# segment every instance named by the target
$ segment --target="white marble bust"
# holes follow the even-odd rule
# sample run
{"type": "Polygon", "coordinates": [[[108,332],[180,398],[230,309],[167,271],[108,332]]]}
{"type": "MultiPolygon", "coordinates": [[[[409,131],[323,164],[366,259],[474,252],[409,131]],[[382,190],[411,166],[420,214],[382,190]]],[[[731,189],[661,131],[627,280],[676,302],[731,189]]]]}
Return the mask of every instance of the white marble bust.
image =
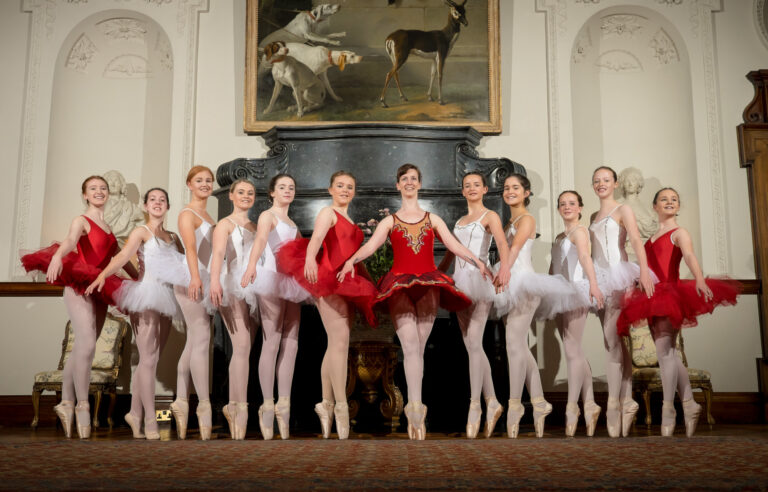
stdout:
{"type": "MultiPolygon", "coordinates": [[[[617,200],[621,203],[629,206],[634,213],[640,234],[644,241],[651,237],[658,229],[658,221],[657,216],[650,203],[644,203],[639,196],[644,187],[644,178],[640,170],[634,167],[630,167],[623,170],[619,173],[619,186],[617,191],[620,196],[617,200]]],[[[627,253],[631,252],[630,248],[627,253]]]]}
{"type": "Polygon", "coordinates": [[[122,246],[125,240],[130,233],[136,226],[141,224],[145,221],[143,209],[140,204],[132,202],[127,195],[127,191],[128,187],[125,179],[121,173],[114,170],[102,174],[109,186],[109,197],[105,207],[104,218],[111,228],[119,243],[122,246]]]}

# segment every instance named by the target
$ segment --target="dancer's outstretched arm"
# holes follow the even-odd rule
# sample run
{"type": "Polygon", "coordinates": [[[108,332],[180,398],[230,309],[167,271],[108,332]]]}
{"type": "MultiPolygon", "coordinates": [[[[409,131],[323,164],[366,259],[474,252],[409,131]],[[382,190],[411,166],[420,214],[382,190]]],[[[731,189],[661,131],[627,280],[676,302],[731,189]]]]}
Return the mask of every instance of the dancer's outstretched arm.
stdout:
{"type": "Polygon", "coordinates": [[[629,206],[624,205],[618,208],[623,225],[627,233],[630,243],[637,258],[640,269],[640,275],[639,282],[641,288],[649,297],[653,295],[654,287],[641,237],[634,213],[629,206]]]}
{"type": "Polygon", "coordinates": [[[380,247],[384,244],[394,224],[394,219],[390,216],[386,216],[378,225],[375,230],[370,239],[353,254],[345,263],[342,269],[337,276],[337,280],[341,282],[350,272],[353,279],[355,274],[354,269],[355,264],[364,260],[370,256],[380,247]]]}
{"type": "Polygon", "coordinates": [[[704,276],[694,252],[692,239],[688,231],[683,228],[679,228],[672,233],[671,240],[681,249],[684,260],[689,269],[694,276],[696,284],[696,289],[699,296],[703,296],[705,300],[711,300],[713,297],[713,293],[705,281],[704,276]]]}
{"type": "Polygon", "coordinates": [[[260,258],[266,246],[269,234],[276,226],[277,219],[272,212],[265,211],[260,214],[257,224],[256,234],[246,270],[240,282],[241,287],[245,288],[248,284],[253,283],[256,277],[256,265],[260,258]]]}
{"type": "Polygon", "coordinates": [[[496,212],[490,211],[485,218],[487,221],[487,227],[490,231],[494,239],[500,258],[499,270],[494,279],[494,283],[498,290],[504,290],[509,282],[511,274],[510,269],[512,264],[509,259],[509,252],[508,245],[501,220],[496,212]]]}
{"type": "Polygon", "coordinates": [[[223,219],[217,223],[213,233],[212,250],[210,268],[211,279],[210,282],[210,297],[214,307],[220,307],[223,297],[223,291],[220,280],[221,272],[225,254],[227,240],[235,225],[229,220],[223,219]]]}
{"type": "Polygon", "coordinates": [[[440,217],[434,214],[430,214],[430,218],[433,227],[447,249],[459,257],[478,268],[484,276],[493,281],[493,276],[484,264],[454,236],[440,217]]]}
{"type": "Polygon", "coordinates": [[[85,295],[90,295],[94,290],[101,292],[107,277],[115,273],[128,264],[131,257],[136,254],[141,244],[149,239],[151,235],[147,228],[140,226],[134,229],[130,234],[122,250],[112,258],[110,262],[85,291],[85,295]]]}
{"type": "MultiPolygon", "coordinates": [[[[589,290],[590,300],[596,301],[598,309],[602,309],[604,304],[604,296],[598,286],[594,267],[589,250],[590,242],[589,236],[585,228],[580,227],[571,234],[573,244],[576,245],[579,261],[589,281],[589,290]]],[[[569,240],[567,237],[563,240],[569,240]]]]}

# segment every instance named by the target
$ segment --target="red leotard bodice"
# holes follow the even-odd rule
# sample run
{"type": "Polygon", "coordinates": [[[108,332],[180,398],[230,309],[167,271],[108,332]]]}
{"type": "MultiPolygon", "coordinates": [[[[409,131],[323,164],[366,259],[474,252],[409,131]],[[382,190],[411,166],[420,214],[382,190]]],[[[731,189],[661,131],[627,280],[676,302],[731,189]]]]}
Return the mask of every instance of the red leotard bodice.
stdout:
{"type": "Polygon", "coordinates": [[[102,269],[107,266],[118,248],[117,241],[113,233],[104,231],[100,226],[87,216],[83,215],[90,225],[90,230],[87,234],[80,237],[77,248],[79,260],[85,263],[102,269]]]}
{"type": "Polygon", "coordinates": [[[321,256],[318,262],[318,266],[323,265],[333,271],[340,269],[347,260],[355,253],[362,243],[364,236],[360,228],[353,224],[338,212],[334,210],[337,216],[337,223],[329,229],[323,241],[321,256]]]}
{"type": "Polygon", "coordinates": [[[434,259],[434,231],[430,219],[428,211],[419,222],[413,224],[404,222],[393,214],[394,224],[390,233],[390,240],[392,245],[394,258],[391,270],[392,274],[411,274],[418,275],[436,270],[434,259]]]}
{"type": "Polygon", "coordinates": [[[682,258],[682,252],[680,248],[671,241],[671,234],[679,228],[677,228],[671,230],[659,237],[654,242],[650,239],[646,242],[644,246],[649,267],[657,276],[660,282],[679,282],[679,268],[682,258]]]}

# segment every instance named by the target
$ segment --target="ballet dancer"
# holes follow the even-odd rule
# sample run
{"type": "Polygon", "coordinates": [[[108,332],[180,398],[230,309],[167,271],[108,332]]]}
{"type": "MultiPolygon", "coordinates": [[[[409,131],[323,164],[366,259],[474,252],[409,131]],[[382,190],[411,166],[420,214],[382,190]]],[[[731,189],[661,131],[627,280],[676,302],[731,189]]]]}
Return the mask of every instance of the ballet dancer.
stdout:
{"type": "Polygon", "coordinates": [[[197,415],[201,440],[207,440],[211,438],[212,416],[209,394],[209,361],[211,326],[210,304],[207,300],[210,280],[208,269],[211,255],[214,221],[206,211],[207,201],[212,192],[214,179],[212,171],[204,166],[195,166],[188,172],[186,184],[191,193],[191,200],[178,214],[178,231],[185,250],[184,255],[168,250],[162,249],[156,259],[164,264],[164,268],[157,269],[159,279],[174,286],[174,295],[181,309],[186,326],[186,342],[177,366],[177,379],[176,398],[169,406],[176,422],[177,435],[181,440],[186,438],[189,410],[190,376],[198,397],[197,415]]]}
{"type": "Polygon", "coordinates": [[[676,340],[680,329],[684,327],[697,326],[697,316],[712,312],[718,305],[734,305],[741,286],[732,280],[705,278],[695,255],[691,235],[686,229],[678,226],[676,218],[680,208],[680,197],[673,188],[663,188],[654,195],[653,207],[658,216],[659,229],[645,244],[644,248],[650,268],[659,280],[650,298],[637,290],[628,294],[622,301],[622,310],[617,322],[618,335],[629,335],[630,326],[648,323],[656,348],[662,380],[663,396],[661,436],[673,436],[676,417],[674,405],[674,396],[677,389],[681,400],[687,437],[693,436],[701,411],[701,406],[694,401],[687,369],[676,353],[676,340]],[[679,267],[681,260],[685,261],[695,280],[680,280],[679,267]]]}
{"type": "Polygon", "coordinates": [[[363,233],[348,216],[348,207],[355,194],[356,179],[348,172],[341,170],[332,174],[328,191],[332,199],[332,205],[319,211],[315,221],[313,234],[309,240],[302,238],[287,243],[277,252],[277,264],[280,271],[290,275],[314,297],[328,337],[328,343],[321,367],[322,402],[315,405],[315,410],[320,420],[323,439],[329,439],[334,416],[339,439],[347,439],[349,434],[349,414],[346,391],[349,337],[354,317],[353,306],[359,310],[371,327],[377,324],[372,308],[373,301],[378,292],[368,277],[363,265],[356,265],[353,274],[341,281],[337,279],[337,274],[348,258],[357,250],[364,238],[363,233]]]}
{"type": "Polygon", "coordinates": [[[139,281],[124,281],[115,294],[118,307],[124,312],[129,313],[139,355],[139,360],[133,376],[131,390],[131,409],[125,416],[125,420],[132,429],[133,437],[139,439],[156,440],[160,438],[155,411],[155,385],[157,364],[168,337],[173,319],[182,317],[171,286],[160,281],[155,273],[146,267],[149,263],[155,270],[164,266],[151,259],[163,247],[177,252],[181,250],[181,242],[175,234],[164,229],[163,225],[169,206],[168,193],[160,188],[152,188],[144,194],[144,209],[148,216],[147,223],[135,228],[130,234],[122,250],[116,255],[88,288],[85,293],[101,292],[107,277],[115,273],[138,254],[139,281]],[[144,433],[141,432],[142,419],[144,423],[144,433]]]}
{"type": "MultiPolygon", "coordinates": [[[[82,196],[88,206],[85,213],[75,218],[71,223],[66,237],[63,241],[21,257],[22,264],[27,272],[35,271],[46,272],[46,283],[64,287],[63,298],[75,336],[73,347],[62,372],[62,401],[54,407],[67,437],[72,436],[72,424],[76,419],[78,436],[82,439],[88,439],[91,433],[89,395],[90,374],[97,340],[103,327],[108,305],[115,304],[113,295],[123,281],[114,275],[106,277],[103,289],[91,295],[85,295],[86,289],[119,250],[117,240],[104,220],[104,208],[109,195],[108,183],[100,176],[90,176],[84,180],[81,186],[82,196]]],[[[135,279],[139,274],[130,263],[123,269],[135,279]]]]}
{"type": "MultiPolygon", "coordinates": [[[[456,313],[469,359],[470,391],[470,403],[466,428],[467,438],[475,439],[479,431],[482,412],[480,399],[481,393],[486,397],[486,418],[485,435],[490,438],[493,433],[496,423],[503,413],[503,407],[496,398],[489,361],[482,345],[484,330],[493,302],[495,291],[493,283],[483,276],[480,271],[460,258],[456,263],[453,276],[456,287],[467,295],[473,301],[471,306],[456,313]]],[[[478,172],[469,172],[462,179],[462,194],[467,202],[468,212],[456,222],[452,234],[488,267],[488,254],[492,238],[495,242],[502,261],[497,282],[505,287],[509,280],[508,247],[501,220],[498,215],[484,206],[483,199],[488,190],[485,176],[478,172]]],[[[442,271],[446,271],[454,261],[455,255],[448,251],[437,268],[442,271]]]]}
{"type": "Polygon", "coordinates": [[[425,419],[428,408],[422,403],[421,392],[424,362],[424,350],[436,316],[438,305],[450,311],[460,311],[468,308],[472,303],[471,299],[455,287],[453,279],[437,269],[434,263],[434,238],[437,233],[446,247],[458,257],[479,269],[482,275],[493,278],[483,262],[455,238],[440,217],[423,210],[418,201],[418,192],[421,187],[421,171],[414,164],[403,164],[397,171],[396,186],[401,195],[401,207],[395,214],[385,217],[379,224],[368,242],[349,258],[338,276],[340,280],[353,271],[355,264],[370,256],[390,237],[394,256],[392,268],[379,282],[380,293],[376,298],[375,303],[387,302],[404,354],[404,366],[408,390],[408,403],[405,408],[409,438],[423,440],[426,436],[425,419]]]}
{"type": "Polygon", "coordinates": [[[635,217],[630,207],[618,203],[614,198],[614,191],[618,186],[616,171],[606,166],[600,166],[593,172],[592,187],[600,202],[600,210],[593,215],[589,229],[592,249],[591,254],[598,275],[605,278],[603,293],[605,297],[604,307],[598,313],[603,329],[605,347],[607,351],[606,373],[608,386],[608,399],[606,413],[607,429],[610,437],[628,436],[639,406],[632,398],[631,359],[627,348],[617,332],[616,322],[620,312],[620,303],[624,292],[638,281],[643,293],[650,297],[653,293],[653,279],[650,272],[635,217]],[[629,263],[624,247],[628,237],[639,264],[629,263]]]}
{"type": "Polygon", "coordinates": [[[561,193],[558,198],[558,211],[563,221],[565,230],[556,237],[552,246],[550,273],[562,275],[574,285],[577,302],[581,305],[572,311],[561,313],[557,318],[558,330],[562,338],[566,357],[568,381],[568,398],[566,408],[566,436],[574,437],[580,414],[578,403],[579,393],[582,398],[587,436],[593,436],[601,409],[594,401],[592,371],[582,349],[582,341],[587,315],[590,309],[603,309],[604,299],[590,254],[589,232],[587,228],[579,223],[584,202],[578,192],[569,190],[561,193]]]}
{"type": "Polygon", "coordinates": [[[284,243],[301,237],[298,228],[288,215],[289,206],[294,201],[296,189],[295,180],[289,174],[278,174],[269,181],[269,196],[272,206],[260,214],[257,224],[256,235],[246,270],[241,280],[241,285],[246,291],[248,303],[252,306],[257,305],[261,316],[263,340],[258,369],[263,402],[259,410],[259,424],[264,439],[271,439],[273,435],[273,422],[276,418],[281,439],[289,439],[290,405],[291,388],[297,352],[300,320],[300,303],[310,299],[310,294],[291,277],[278,272],[275,254],[284,243]],[[274,389],[277,373],[278,401],[274,403],[274,389]]]}
{"type": "MultiPolygon", "coordinates": [[[[519,423],[526,410],[521,402],[523,387],[527,386],[531,400],[536,437],[543,437],[545,418],[552,410],[552,405],[545,401],[538,365],[529,348],[527,337],[533,319],[552,319],[560,312],[567,311],[571,306],[566,300],[571,299],[573,291],[569,283],[562,277],[535,273],[533,268],[531,254],[536,232],[536,221],[526,208],[532,195],[530,182],[526,176],[514,173],[505,179],[502,197],[509,208],[510,220],[506,228],[507,240],[509,244],[508,261],[511,265],[509,286],[497,294],[494,300],[493,313],[504,320],[510,384],[510,396],[507,417],[507,433],[509,438],[517,438],[519,431],[519,423]]],[[[501,264],[494,269],[500,270],[501,264]]]]}
{"type": "Polygon", "coordinates": [[[254,203],[256,194],[254,185],[246,179],[238,179],[230,185],[229,198],[233,204],[233,212],[219,221],[214,229],[210,273],[210,295],[213,306],[219,310],[230,337],[233,351],[229,366],[229,403],[221,410],[228,423],[231,437],[236,440],[244,440],[247,430],[248,412],[247,391],[249,375],[249,359],[251,347],[256,334],[257,324],[245,299],[245,292],[240,283],[246,267],[253,243],[256,227],[248,218],[248,212],[254,203]],[[226,258],[226,272],[222,268],[226,258]]]}

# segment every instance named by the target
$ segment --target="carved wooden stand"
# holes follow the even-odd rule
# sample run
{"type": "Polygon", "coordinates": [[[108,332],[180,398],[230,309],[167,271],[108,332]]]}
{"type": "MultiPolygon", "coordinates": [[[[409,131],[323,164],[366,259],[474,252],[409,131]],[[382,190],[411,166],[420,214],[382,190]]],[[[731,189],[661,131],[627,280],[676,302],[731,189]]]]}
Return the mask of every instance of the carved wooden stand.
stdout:
{"type": "Polygon", "coordinates": [[[362,341],[351,344],[349,354],[349,365],[347,391],[350,410],[350,417],[354,418],[359,410],[362,402],[372,405],[380,399],[380,387],[384,394],[379,409],[381,414],[393,432],[398,428],[404,405],[404,401],[401,391],[394,383],[394,375],[398,360],[398,346],[391,342],[371,341],[362,341]],[[353,397],[358,396],[361,401],[353,397]]]}

